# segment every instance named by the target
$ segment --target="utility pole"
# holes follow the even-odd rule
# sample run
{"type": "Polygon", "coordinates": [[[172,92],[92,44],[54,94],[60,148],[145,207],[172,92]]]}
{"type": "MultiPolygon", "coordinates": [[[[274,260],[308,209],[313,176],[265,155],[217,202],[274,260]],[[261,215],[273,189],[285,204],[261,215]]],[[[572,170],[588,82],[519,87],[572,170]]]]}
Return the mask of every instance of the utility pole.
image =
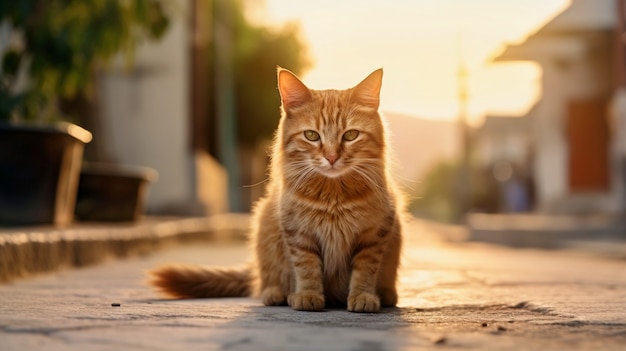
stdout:
{"type": "Polygon", "coordinates": [[[463,53],[463,46],[462,34],[459,32],[458,43],[458,57],[457,80],[458,88],[457,92],[458,106],[458,112],[457,121],[459,130],[460,142],[460,165],[458,183],[460,216],[462,220],[464,216],[469,210],[471,203],[471,191],[470,158],[470,140],[468,121],[468,102],[469,98],[468,87],[468,71],[463,53]]]}
{"type": "Polygon", "coordinates": [[[218,150],[220,161],[227,170],[228,178],[228,195],[230,211],[237,212],[241,210],[240,181],[238,146],[236,135],[236,114],[233,57],[233,30],[234,22],[233,3],[228,0],[214,0],[213,22],[214,26],[214,72],[215,86],[214,90],[216,105],[217,125],[219,131],[218,150]]]}
{"type": "Polygon", "coordinates": [[[616,8],[618,14],[615,29],[615,68],[616,72],[615,77],[615,85],[617,89],[626,87],[626,74],[624,64],[626,60],[626,51],[625,47],[626,43],[626,0],[618,0],[616,8]]]}
{"type": "Polygon", "coordinates": [[[617,172],[619,179],[617,183],[618,201],[622,214],[626,216],[626,71],[625,67],[626,59],[626,0],[618,0],[616,6],[616,10],[618,14],[614,35],[614,62],[615,77],[613,97],[611,103],[611,111],[609,123],[612,129],[613,147],[617,161],[617,172]]]}

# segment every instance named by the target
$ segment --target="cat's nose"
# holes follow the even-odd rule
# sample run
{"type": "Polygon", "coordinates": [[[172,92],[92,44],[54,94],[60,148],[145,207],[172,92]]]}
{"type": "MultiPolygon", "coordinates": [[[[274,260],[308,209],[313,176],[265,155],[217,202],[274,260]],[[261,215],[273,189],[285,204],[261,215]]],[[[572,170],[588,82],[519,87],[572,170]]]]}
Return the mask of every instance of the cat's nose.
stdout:
{"type": "Polygon", "coordinates": [[[338,157],[338,155],[336,154],[327,154],[329,155],[325,155],[325,157],[329,162],[332,166],[337,161],[338,157]]]}

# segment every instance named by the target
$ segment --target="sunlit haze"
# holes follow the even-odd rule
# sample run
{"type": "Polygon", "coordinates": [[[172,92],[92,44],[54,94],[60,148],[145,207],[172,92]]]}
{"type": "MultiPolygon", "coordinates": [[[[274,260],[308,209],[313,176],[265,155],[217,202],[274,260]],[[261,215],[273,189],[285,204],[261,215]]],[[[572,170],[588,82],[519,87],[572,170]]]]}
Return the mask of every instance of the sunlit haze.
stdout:
{"type": "Polygon", "coordinates": [[[468,113],[473,124],[479,122],[485,114],[512,115],[523,115],[537,99],[539,92],[540,69],[532,63],[490,63],[490,59],[504,48],[505,43],[519,43],[571,3],[567,0],[536,0],[514,1],[492,0],[321,0],[315,1],[265,0],[265,8],[256,10],[255,17],[265,22],[277,25],[289,21],[299,21],[304,38],[307,42],[313,65],[301,78],[312,88],[347,88],[357,83],[376,68],[383,67],[385,74],[381,102],[381,110],[412,115],[418,117],[450,120],[457,117],[459,109],[457,96],[458,86],[457,73],[460,61],[464,61],[468,71],[467,83],[469,94],[468,113]]]}

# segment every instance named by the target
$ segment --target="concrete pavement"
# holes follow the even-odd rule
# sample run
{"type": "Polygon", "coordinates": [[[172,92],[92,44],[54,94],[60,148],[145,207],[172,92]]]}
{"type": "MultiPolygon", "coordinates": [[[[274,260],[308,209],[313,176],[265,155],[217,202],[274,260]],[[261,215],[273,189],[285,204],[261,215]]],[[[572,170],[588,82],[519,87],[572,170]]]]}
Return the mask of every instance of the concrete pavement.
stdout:
{"type": "Polygon", "coordinates": [[[551,251],[509,248],[477,243],[453,243],[439,240],[439,234],[416,223],[408,232],[400,281],[401,295],[399,308],[385,309],[379,314],[355,314],[340,310],[329,310],[320,313],[296,312],[287,307],[263,307],[256,299],[165,300],[144,284],[145,270],[162,263],[177,262],[230,266],[244,263],[250,255],[249,249],[240,242],[213,241],[174,247],[145,256],[110,262],[94,267],[60,271],[0,285],[0,350],[320,350],[408,350],[413,349],[538,350],[626,350],[626,261],[577,251],[551,251]]]}

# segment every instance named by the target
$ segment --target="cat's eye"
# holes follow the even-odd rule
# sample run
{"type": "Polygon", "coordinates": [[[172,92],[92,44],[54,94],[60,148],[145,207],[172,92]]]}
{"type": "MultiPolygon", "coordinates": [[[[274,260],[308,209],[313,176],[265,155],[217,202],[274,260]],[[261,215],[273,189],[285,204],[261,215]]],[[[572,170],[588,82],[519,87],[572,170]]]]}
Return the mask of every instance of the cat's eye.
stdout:
{"type": "Polygon", "coordinates": [[[316,132],[312,130],[308,130],[304,132],[304,134],[305,138],[310,141],[317,141],[320,139],[320,135],[316,132]]]}
{"type": "Polygon", "coordinates": [[[350,130],[346,132],[345,132],[343,136],[343,139],[347,141],[351,141],[355,140],[358,136],[359,135],[359,131],[355,130],[350,130]]]}

